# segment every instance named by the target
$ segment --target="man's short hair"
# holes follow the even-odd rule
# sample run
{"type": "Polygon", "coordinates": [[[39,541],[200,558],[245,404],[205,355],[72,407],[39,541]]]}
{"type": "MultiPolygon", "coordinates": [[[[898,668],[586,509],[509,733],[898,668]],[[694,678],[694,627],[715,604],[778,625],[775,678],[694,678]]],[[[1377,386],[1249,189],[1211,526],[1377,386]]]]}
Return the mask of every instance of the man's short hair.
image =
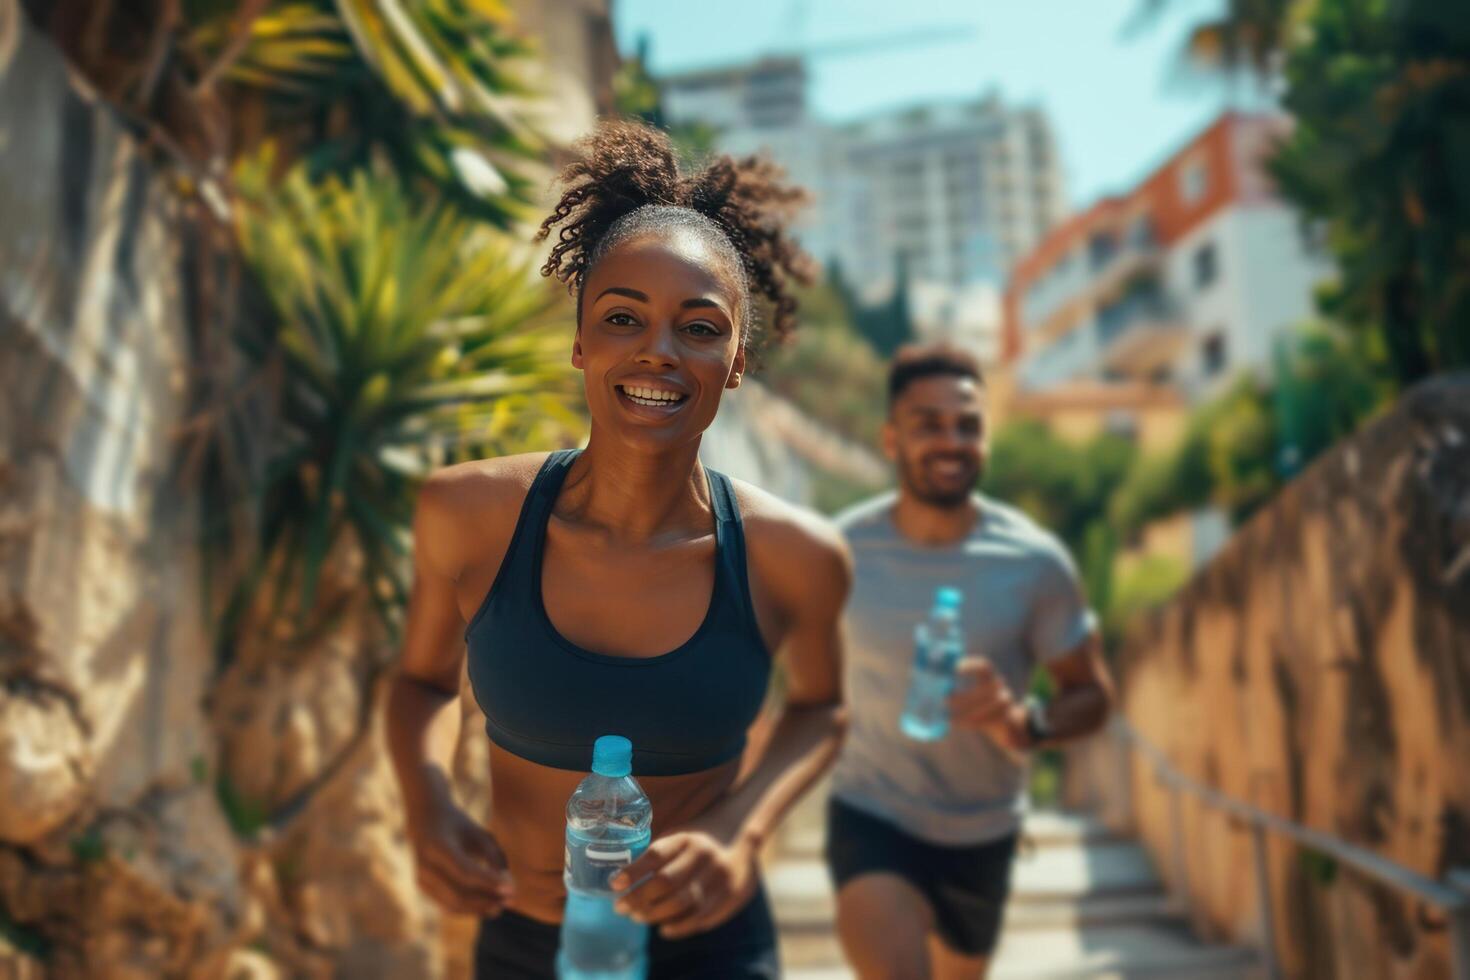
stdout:
{"type": "Polygon", "coordinates": [[[905,345],[896,352],[890,366],[888,380],[888,401],[890,408],[905,389],[914,382],[932,376],[968,377],[983,386],[984,382],[983,373],[978,359],[967,352],[945,343],[905,345]]]}

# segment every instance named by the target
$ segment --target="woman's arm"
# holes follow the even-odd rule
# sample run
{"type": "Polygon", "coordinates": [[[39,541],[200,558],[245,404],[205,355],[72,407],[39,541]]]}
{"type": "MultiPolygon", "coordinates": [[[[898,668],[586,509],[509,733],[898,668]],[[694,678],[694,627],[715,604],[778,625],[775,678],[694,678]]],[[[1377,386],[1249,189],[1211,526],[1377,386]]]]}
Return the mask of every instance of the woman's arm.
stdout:
{"type": "Polygon", "coordinates": [[[613,884],[618,888],[649,879],[621,899],[623,909],[633,917],[659,926],[666,937],[676,938],[701,932],[722,923],[742,907],[757,886],[756,862],[762,846],[792,806],[811,788],[836,757],[845,725],[840,676],[842,643],[841,613],[852,581],[851,559],[835,530],[803,518],[762,529],[766,540],[751,548],[750,566],[780,609],[783,622],[779,660],[785,670],[786,692],[780,716],[754,769],[717,804],[677,832],[662,837],[613,884]]]}
{"type": "Polygon", "coordinates": [[[414,523],[414,575],[400,668],[391,683],[386,710],[386,730],[389,752],[405,804],[407,835],[414,852],[420,888],[448,911],[496,916],[513,894],[504,856],[494,838],[454,803],[450,782],[460,723],[459,685],[464,655],[462,619],[456,598],[457,550],[464,531],[454,505],[458,495],[454,475],[435,475],[420,492],[414,523]]]}

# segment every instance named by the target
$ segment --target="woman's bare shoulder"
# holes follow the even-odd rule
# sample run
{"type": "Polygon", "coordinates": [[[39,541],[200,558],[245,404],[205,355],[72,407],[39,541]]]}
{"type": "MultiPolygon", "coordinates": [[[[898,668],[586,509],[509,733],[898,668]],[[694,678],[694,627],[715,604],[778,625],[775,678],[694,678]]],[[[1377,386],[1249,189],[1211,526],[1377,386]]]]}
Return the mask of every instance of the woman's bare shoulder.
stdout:
{"type": "Polygon", "coordinates": [[[503,553],[513,533],[523,503],[549,453],[531,453],[458,463],[432,472],[419,491],[414,527],[415,548],[421,557],[457,579],[460,569],[483,560],[487,553],[503,553]]]}
{"type": "Polygon", "coordinates": [[[732,480],[746,533],[748,560],[751,569],[782,591],[787,587],[798,595],[809,597],[812,586],[820,583],[840,597],[845,597],[851,578],[851,555],[841,532],[830,520],[810,509],[793,504],[744,481],[732,480]]]}

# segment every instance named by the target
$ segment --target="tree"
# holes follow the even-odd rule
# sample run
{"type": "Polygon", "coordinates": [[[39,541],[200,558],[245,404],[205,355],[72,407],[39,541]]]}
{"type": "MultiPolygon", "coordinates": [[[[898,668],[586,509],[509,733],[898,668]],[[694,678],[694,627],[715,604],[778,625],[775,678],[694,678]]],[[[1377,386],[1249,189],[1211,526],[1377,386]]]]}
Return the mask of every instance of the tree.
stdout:
{"type": "MultiPolygon", "coordinates": [[[[1296,26],[1300,24],[1315,0],[1226,0],[1223,10],[1217,15],[1193,25],[1187,37],[1184,52],[1189,61],[1209,69],[1229,72],[1246,71],[1264,75],[1269,73],[1296,26]]],[[[1155,19],[1165,8],[1177,5],[1177,0],[1144,0],[1140,15],[1146,19],[1155,19]]]]}
{"type": "Polygon", "coordinates": [[[1111,590],[1111,564],[1117,541],[1115,533],[1106,526],[1108,501],[1133,465],[1137,453],[1130,441],[1108,434],[1082,444],[1073,444],[1054,435],[1044,423],[1034,420],[1020,420],[1003,427],[993,438],[984,485],[987,492],[1026,511],[1065,542],[1081,569],[1089,593],[1097,603],[1105,603],[1111,590]]]}
{"type": "Polygon", "coordinates": [[[1316,5],[1306,40],[1289,51],[1285,105],[1299,124],[1271,164],[1284,193],[1310,218],[1322,222],[1343,274],[1326,301],[1326,312],[1374,338],[1369,348],[1404,386],[1431,373],[1470,365],[1470,172],[1470,7],[1438,0],[1341,0],[1316,5]]]}
{"type": "Polygon", "coordinates": [[[829,280],[845,304],[854,327],[883,358],[891,357],[900,347],[914,338],[910,309],[908,262],[901,254],[896,261],[895,286],[887,300],[871,305],[863,303],[847,281],[839,264],[834,262],[829,270],[829,280]]]}
{"type": "Polygon", "coordinates": [[[1119,533],[1129,536],[1151,521],[1184,511],[1212,505],[1226,509],[1235,521],[1242,521],[1275,494],[1299,469],[1353,431],[1391,396],[1360,352],[1360,340],[1339,329],[1316,325],[1303,328],[1279,343],[1276,376],[1269,382],[1246,374],[1238,379],[1224,392],[1195,410],[1179,445],[1172,451],[1142,460],[1119,486],[1108,506],[1110,520],[1119,533]]]}
{"type": "MultiPolygon", "coordinates": [[[[1283,107],[1295,117],[1297,125],[1269,163],[1283,194],[1324,232],[1342,271],[1337,284],[1324,296],[1322,310],[1370,339],[1362,348],[1401,387],[1435,372],[1470,366],[1470,201],[1470,6],[1438,0],[1228,0],[1225,13],[1194,28],[1188,47],[1196,61],[1224,69],[1248,68],[1263,75],[1283,72],[1283,107]]],[[[1157,12],[1171,0],[1145,0],[1145,12],[1157,12]]]]}
{"type": "Polygon", "coordinates": [[[649,70],[650,38],[645,32],[639,36],[634,54],[623,60],[613,78],[614,100],[615,108],[620,115],[640,119],[649,125],[664,128],[660,86],[649,70]]]}
{"type": "Polygon", "coordinates": [[[873,448],[878,444],[880,428],[886,415],[886,364],[869,343],[855,330],[843,299],[834,287],[824,282],[802,290],[799,298],[802,326],[788,343],[768,354],[760,375],[772,390],[794,403],[807,414],[843,436],[873,448]]]}

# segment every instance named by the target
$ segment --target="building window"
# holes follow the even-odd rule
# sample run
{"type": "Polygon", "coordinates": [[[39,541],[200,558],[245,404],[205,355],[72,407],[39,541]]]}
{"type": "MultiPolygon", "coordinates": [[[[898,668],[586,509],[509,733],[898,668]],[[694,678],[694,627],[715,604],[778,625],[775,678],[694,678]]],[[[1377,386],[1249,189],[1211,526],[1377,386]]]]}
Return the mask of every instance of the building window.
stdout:
{"type": "Polygon", "coordinates": [[[1209,170],[1204,160],[1196,160],[1185,165],[1180,173],[1179,181],[1181,194],[1186,204],[1193,204],[1197,202],[1204,196],[1208,189],[1209,179],[1209,170]]]}
{"type": "Polygon", "coordinates": [[[1197,249],[1193,257],[1193,264],[1194,282],[1196,289],[1204,289],[1211,285],[1218,276],[1218,260],[1217,253],[1214,243],[1206,243],[1197,249]]]}
{"type": "Polygon", "coordinates": [[[1091,267],[1094,271],[1099,271],[1110,262],[1117,250],[1117,236],[1111,232],[1100,232],[1094,234],[1089,241],[1089,255],[1091,267]]]}
{"type": "Polygon", "coordinates": [[[1128,243],[1131,247],[1141,249],[1153,246],[1157,241],[1153,222],[1151,217],[1147,214],[1140,214],[1133,219],[1129,226],[1128,235],[1128,243]]]}
{"type": "Polygon", "coordinates": [[[1225,334],[1221,331],[1217,331],[1205,339],[1202,346],[1202,366],[1205,377],[1215,377],[1226,368],[1228,359],[1225,334]]]}

